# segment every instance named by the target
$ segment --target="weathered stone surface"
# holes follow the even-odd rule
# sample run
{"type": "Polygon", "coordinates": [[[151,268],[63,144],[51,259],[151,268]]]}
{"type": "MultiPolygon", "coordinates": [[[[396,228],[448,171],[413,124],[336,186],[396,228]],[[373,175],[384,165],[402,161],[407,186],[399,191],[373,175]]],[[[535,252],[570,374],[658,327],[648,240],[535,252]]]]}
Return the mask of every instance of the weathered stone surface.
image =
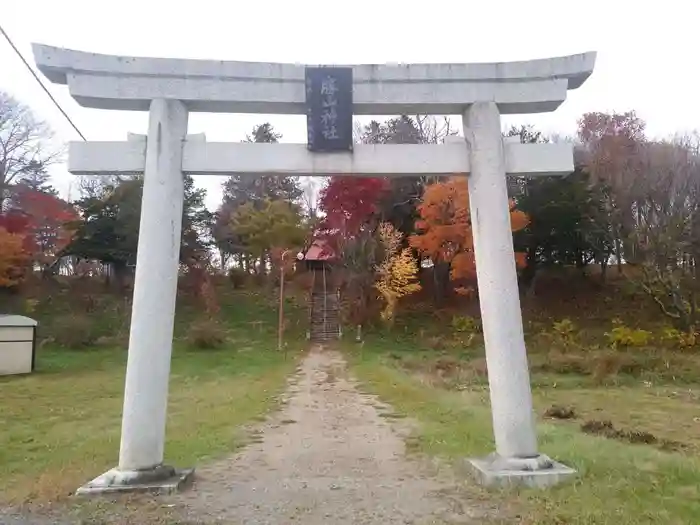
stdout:
{"type": "Polygon", "coordinates": [[[543,455],[531,459],[525,460],[510,458],[503,458],[494,454],[486,458],[465,460],[464,464],[468,471],[482,484],[486,486],[507,486],[522,485],[543,488],[559,483],[575,475],[576,471],[543,455]]]}
{"type": "MultiPolygon", "coordinates": [[[[38,68],[53,82],[67,84],[73,97],[83,106],[106,109],[147,111],[151,100],[163,98],[182,100],[191,112],[306,114],[305,66],[295,64],[133,57],[105,55],[34,44],[33,51],[38,68]]],[[[531,113],[554,111],[566,98],[567,90],[577,88],[592,74],[596,53],[584,53],[563,57],[516,62],[461,64],[371,64],[353,66],[354,114],[376,115],[387,114],[461,114],[465,106],[483,100],[496,101],[501,113],[531,113]]]]}
{"type": "Polygon", "coordinates": [[[111,470],[87,483],[76,491],[76,495],[93,495],[128,492],[145,492],[163,494],[169,494],[177,491],[187,486],[194,474],[194,469],[177,470],[168,466],[160,466],[154,469],[145,471],[121,471],[117,469],[111,470]]]}

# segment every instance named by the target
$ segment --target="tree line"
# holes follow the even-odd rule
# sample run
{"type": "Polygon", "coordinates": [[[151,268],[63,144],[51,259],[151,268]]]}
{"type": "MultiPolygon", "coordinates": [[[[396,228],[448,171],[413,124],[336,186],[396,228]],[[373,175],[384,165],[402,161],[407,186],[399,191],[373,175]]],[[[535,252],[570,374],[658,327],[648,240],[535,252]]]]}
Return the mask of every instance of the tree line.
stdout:
{"type": "MultiPolygon", "coordinates": [[[[186,176],[181,255],[182,271],[203,279],[212,272],[231,271],[268,280],[284,251],[302,249],[313,238],[321,239],[337,255],[343,276],[339,284],[358,318],[378,295],[384,302],[383,317],[392,318],[400,297],[416,292],[429,278],[436,303],[452,296],[476,294],[467,182],[463,177],[408,177],[376,178],[330,177],[323,181],[265,175],[258,177],[229,177],[223,184],[222,202],[214,212],[204,206],[205,192],[186,176]]],[[[574,143],[576,168],[570,176],[558,178],[516,178],[509,180],[511,222],[521,283],[527,294],[549,267],[573,267],[585,272],[595,267],[604,278],[612,271],[623,274],[655,300],[661,311],[684,329],[693,330],[698,321],[695,275],[700,239],[697,212],[700,202],[699,143],[695,134],[655,140],[645,134],[645,122],[633,112],[621,113],[585,113],[579,120],[574,143]]],[[[61,157],[49,148],[49,129],[25,105],[0,92],[0,288],[18,287],[28,271],[98,273],[108,266],[110,278],[119,285],[132,275],[136,256],[142,185],[142,177],[94,177],[81,180],[79,199],[66,203],[51,186],[47,169],[61,157]]],[[[374,144],[439,143],[456,133],[449,120],[419,115],[405,115],[355,127],[355,141],[374,144]]],[[[504,133],[526,143],[552,140],[530,126],[512,127],[504,133]]],[[[255,127],[246,141],[277,143],[282,137],[269,122],[255,127]]]]}

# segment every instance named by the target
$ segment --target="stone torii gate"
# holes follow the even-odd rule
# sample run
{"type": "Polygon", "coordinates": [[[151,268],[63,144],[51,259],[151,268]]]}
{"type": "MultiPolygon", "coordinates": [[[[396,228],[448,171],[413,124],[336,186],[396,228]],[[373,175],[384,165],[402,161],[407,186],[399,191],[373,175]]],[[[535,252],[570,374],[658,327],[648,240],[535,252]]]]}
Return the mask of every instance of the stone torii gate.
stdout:
{"type": "Polygon", "coordinates": [[[188,112],[305,114],[305,67],[301,65],[223,61],[146,58],[101,55],[34,44],[33,49],[37,66],[51,82],[68,85],[71,94],[81,106],[102,109],[149,111],[148,134],[122,142],[71,142],[68,170],[75,174],[145,174],[118,466],[78,490],[84,493],[152,488],[175,489],[192,471],[165,466],[163,457],[183,202],[183,174],[200,175],[388,176],[468,174],[477,276],[484,333],[496,451],[490,457],[469,461],[484,483],[517,482],[546,485],[573,471],[538,452],[509,216],[506,175],[564,175],[573,171],[572,147],[567,144],[519,144],[502,139],[500,114],[552,112],[566,99],[567,90],[579,88],[594,70],[595,53],[511,63],[366,65],[353,66],[354,115],[438,114],[462,116],[465,139],[438,145],[356,145],[353,153],[311,153],[304,144],[210,143],[201,136],[187,136],[188,112]]]}

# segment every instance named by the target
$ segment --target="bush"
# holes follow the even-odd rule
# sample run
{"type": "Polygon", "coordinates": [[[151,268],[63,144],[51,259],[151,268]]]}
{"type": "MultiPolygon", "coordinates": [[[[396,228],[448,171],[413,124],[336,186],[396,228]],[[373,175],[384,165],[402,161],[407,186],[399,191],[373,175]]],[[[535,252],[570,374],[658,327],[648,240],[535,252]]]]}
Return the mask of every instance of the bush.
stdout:
{"type": "Polygon", "coordinates": [[[476,333],[480,333],[482,329],[480,320],[469,316],[454,316],[451,322],[452,328],[454,332],[472,334],[476,333]]]}
{"type": "Polygon", "coordinates": [[[697,333],[693,331],[689,332],[681,331],[675,328],[667,328],[664,329],[660,339],[664,343],[681,348],[685,349],[694,347],[699,342],[697,333]]]}
{"type": "Polygon", "coordinates": [[[95,323],[88,316],[79,314],[66,314],[55,318],[48,329],[49,335],[56,344],[63,347],[77,349],[93,345],[99,336],[95,323]]]}
{"type": "Polygon", "coordinates": [[[612,352],[608,350],[593,356],[591,361],[592,369],[592,377],[598,383],[602,383],[608,378],[617,376],[621,374],[633,377],[639,377],[645,372],[653,372],[659,365],[658,360],[653,356],[648,356],[641,353],[628,353],[612,352]]]}
{"type": "Polygon", "coordinates": [[[234,267],[229,270],[228,275],[229,279],[232,284],[234,289],[244,288],[250,279],[250,275],[246,271],[238,267],[234,267]]]}
{"type": "Polygon", "coordinates": [[[207,318],[207,320],[197,321],[193,323],[189,326],[186,338],[188,344],[195,348],[202,349],[217,349],[222,347],[226,342],[226,332],[222,326],[216,321],[207,318]]]}
{"type": "Polygon", "coordinates": [[[27,314],[30,315],[36,312],[37,307],[40,303],[40,300],[30,298],[25,300],[24,305],[24,309],[27,314]]]}
{"type": "Polygon", "coordinates": [[[576,325],[569,319],[565,318],[560,321],[553,323],[551,333],[563,342],[569,345],[574,343],[578,332],[576,325]]]}
{"type": "Polygon", "coordinates": [[[652,339],[652,333],[646,330],[630,328],[626,326],[618,319],[613,319],[613,328],[610,332],[606,332],[605,335],[613,348],[626,347],[641,347],[649,345],[652,339]]]}
{"type": "Polygon", "coordinates": [[[581,344],[578,342],[579,334],[578,327],[569,319],[565,318],[552,324],[551,329],[542,331],[538,334],[538,338],[551,350],[555,350],[559,352],[567,352],[571,350],[579,351],[583,349],[581,344]]]}
{"type": "Polygon", "coordinates": [[[482,328],[480,320],[469,316],[454,316],[451,321],[451,325],[453,332],[453,340],[451,346],[456,345],[460,347],[470,347],[475,342],[482,331],[482,328]]]}

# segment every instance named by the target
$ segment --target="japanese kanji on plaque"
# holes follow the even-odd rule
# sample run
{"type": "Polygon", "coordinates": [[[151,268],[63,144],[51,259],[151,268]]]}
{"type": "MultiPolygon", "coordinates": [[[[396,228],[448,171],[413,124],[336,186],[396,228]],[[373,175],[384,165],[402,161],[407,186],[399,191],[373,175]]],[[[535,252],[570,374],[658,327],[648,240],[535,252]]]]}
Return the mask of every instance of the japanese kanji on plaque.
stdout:
{"type": "Polygon", "coordinates": [[[306,83],[307,125],[308,147],[310,151],[323,152],[343,152],[352,151],[353,147],[352,133],[353,99],[352,67],[307,67],[305,79],[306,83]]]}

